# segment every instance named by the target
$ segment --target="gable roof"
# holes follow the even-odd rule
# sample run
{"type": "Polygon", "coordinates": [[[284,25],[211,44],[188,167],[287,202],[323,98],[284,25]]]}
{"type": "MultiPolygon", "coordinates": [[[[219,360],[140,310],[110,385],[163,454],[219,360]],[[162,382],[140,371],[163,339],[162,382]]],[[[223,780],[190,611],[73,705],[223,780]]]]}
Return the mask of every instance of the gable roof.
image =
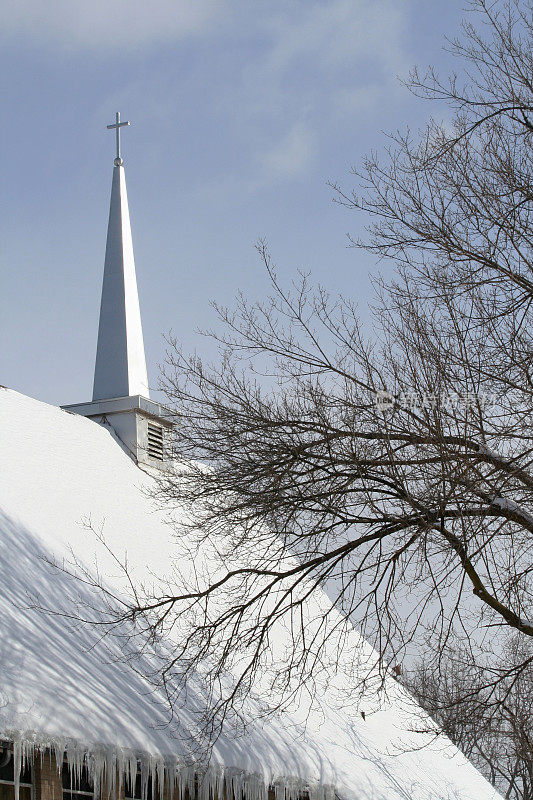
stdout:
{"type": "MultiPolygon", "coordinates": [[[[106,429],[89,420],[10,391],[0,389],[0,613],[2,635],[0,643],[0,738],[14,739],[20,752],[50,746],[78,761],[87,753],[97,778],[110,762],[125,770],[140,758],[151,771],[177,768],[184,781],[190,778],[192,755],[189,735],[202,702],[202,686],[198,684],[170,723],[164,696],[142,676],[153,666],[148,653],[130,665],[123,660],[118,637],[101,638],[97,627],[76,625],[68,617],[94,605],[93,589],[50,565],[51,561],[71,558],[71,547],[78,560],[91,569],[95,562],[120,593],[122,587],[113,567],[84,523],[90,519],[94,529],[104,525],[108,545],[120,557],[126,549],[133,579],[149,580],[148,566],[163,579],[178,552],[163,513],[155,509],[146,491],[153,487],[152,478],[135,466],[106,429]],[[57,609],[59,615],[44,614],[34,606],[57,609]]],[[[295,796],[305,787],[317,796],[337,795],[350,800],[493,800],[499,796],[473,767],[443,736],[431,742],[412,731],[420,726],[407,693],[391,679],[387,701],[365,719],[351,710],[339,709],[326,695],[319,710],[312,708],[255,723],[251,704],[249,730],[239,739],[224,731],[214,748],[205,791],[213,788],[225,773],[237,796],[244,790],[247,800],[265,798],[265,786],[276,784],[279,796],[295,796]]],[[[354,644],[361,640],[354,631],[354,644]]]]}

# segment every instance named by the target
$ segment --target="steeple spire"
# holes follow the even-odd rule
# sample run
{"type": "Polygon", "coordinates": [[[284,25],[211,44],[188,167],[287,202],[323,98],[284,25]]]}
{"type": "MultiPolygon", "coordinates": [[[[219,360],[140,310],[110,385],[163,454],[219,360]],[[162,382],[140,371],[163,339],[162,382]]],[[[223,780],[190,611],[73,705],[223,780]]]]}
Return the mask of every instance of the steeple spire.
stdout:
{"type": "Polygon", "coordinates": [[[125,176],[120,149],[120,128],[131,124],[127,122],[120,122],[120,115],[117,111],[115,123],[106,127],[116,130],[116,156],[114,163],[102,290],[93,394],[93,401],[138,395],[149,398],[149,392],[136,275],[125,176]]]}
{"type": "Polygon", "coordinates": [[[167,468],[169,447],[174,421],[172,412],[149,398],[148,382],[135,269],[124,169],[120,148],[120,128],[131,124],[121,121],[117,111],[115,123],[106,127],[116,130],[116,152],[113,174],[102,291],[93,395],[93,401],[62,406],[66,410],[86,417],[112,431],[123,450],[137,463],[159,471],[167,468]]]}

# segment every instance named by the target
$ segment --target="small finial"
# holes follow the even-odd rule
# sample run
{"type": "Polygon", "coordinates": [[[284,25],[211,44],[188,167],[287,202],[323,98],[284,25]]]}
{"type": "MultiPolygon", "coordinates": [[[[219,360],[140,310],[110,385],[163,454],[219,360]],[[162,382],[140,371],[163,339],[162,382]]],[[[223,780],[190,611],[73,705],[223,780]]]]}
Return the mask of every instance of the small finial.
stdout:
{"type": "Polygon", "coordinates": [[[116,129],[116,157],[114,161],[115,166],[123,166],[123,159],[121,158],[120,147],[120,128],[124,126],[130,126],[130,121],[120,122],[120,112],[116,112],[116,119],[115,124],[107,125],[107,129],[116,129]]]}

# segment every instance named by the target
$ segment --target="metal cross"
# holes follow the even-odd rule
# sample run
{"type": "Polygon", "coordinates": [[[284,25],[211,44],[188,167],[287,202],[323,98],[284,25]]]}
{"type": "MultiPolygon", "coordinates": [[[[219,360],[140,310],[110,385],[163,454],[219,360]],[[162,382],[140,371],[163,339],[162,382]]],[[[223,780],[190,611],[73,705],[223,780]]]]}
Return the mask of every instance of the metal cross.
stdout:
{"type": "Polygon", "coordinates": [[[116,120],[115,124],[107,125],[107,129],[116,129],[116,155],[115,164],[120,165],[122,162],[120,150],[120,128],[124,126],[130,126],[130,121],[120,122],[120,112],[116,112],[116,120]]]}

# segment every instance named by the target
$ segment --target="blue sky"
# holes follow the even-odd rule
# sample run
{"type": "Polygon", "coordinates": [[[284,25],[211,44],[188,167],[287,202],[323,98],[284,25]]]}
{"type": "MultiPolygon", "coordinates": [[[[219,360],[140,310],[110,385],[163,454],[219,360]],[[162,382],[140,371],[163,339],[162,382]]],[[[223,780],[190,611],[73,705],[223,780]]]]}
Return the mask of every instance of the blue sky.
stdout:
{"type": "Polygon", "coordinates": [[[333,204],[328,179],[351,187],[350,167],[359,163],[367,151],[384,146],[383,131],[419,127],[444,111],[416,100],[397,82],[413,65],[434,64],[446,73],[451,59],[442,50],[443,36],[457,34],[464,4],[455,0],[321,0],[210,0],[54,0],[3,0],[1,17],[0,80],[2,98],[0,383],[57,405],[90,400],[114,146],[113,134],[105,130],[117,110],[133,124],[122,136],[150,382],[156,388],[159,363],[164,359],[163,333],[172,330],[186,350],[213,351],[196,330],[216,324],[210,301],[230,304],[238,290],[259,300],[269,289],[253,246],[258,237],[266,237],[281,279],[290,280],[298,269],[310,270],[315,281],[359,301],[363,318],[372,295],[368,275],[376,268],[369,256],[347,248],[346,233],[359,230],[362,220],[333,204]]]}

